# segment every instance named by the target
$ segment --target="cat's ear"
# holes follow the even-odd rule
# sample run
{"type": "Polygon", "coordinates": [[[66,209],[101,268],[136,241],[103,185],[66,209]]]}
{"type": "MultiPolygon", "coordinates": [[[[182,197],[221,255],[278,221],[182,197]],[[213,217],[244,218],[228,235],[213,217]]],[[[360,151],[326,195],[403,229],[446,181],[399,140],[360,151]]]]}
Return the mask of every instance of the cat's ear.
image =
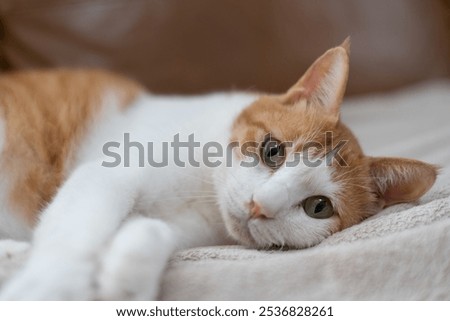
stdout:
{"type": "Polygon", "coordinates": [[[384,207],[399,203],[416,201],[432,187],[436,179],[438,167],[416,160],[399,158],[370,158],[370,173],[377,189],[377,192],[384,207]]]}
{"type": "Polygon", "coordinates": [[[340,46],[330,49],[313,63],[297,83],[288,90],[282,97],[282,102],[288,104],[293,104],[303,99],[307,101],[308,105],[325,107],[325,110],[334,116],[339,117],[339,108],[343,98],[348,78],[349,66],[350,37],[348,37],[340,46]]]}

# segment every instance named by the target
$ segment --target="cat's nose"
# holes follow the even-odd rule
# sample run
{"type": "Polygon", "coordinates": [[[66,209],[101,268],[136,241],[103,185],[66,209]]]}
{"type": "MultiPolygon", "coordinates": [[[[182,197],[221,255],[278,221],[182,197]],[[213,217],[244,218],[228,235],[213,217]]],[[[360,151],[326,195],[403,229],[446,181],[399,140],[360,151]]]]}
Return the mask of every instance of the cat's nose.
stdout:
{"type": "Polygon", "coordinates": [[[272,218],[268,213],[268,212],[263,209],[260,204],[252,200],[250,203],[250,217],[253,219],[267,219],[272,218]]]}

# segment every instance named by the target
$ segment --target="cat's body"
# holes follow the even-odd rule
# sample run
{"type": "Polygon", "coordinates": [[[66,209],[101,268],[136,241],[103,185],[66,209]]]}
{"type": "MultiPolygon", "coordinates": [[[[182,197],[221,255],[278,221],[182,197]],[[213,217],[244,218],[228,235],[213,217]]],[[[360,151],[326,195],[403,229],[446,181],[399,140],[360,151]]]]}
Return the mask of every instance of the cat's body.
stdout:
{"type": "MultiPolygon", "coordinates": [[[[195,133],[195,139],[203,146],[207,141],[219,142],[225,146],[229,139],[228,132],[233,120],[239,111],[255,99],[255,94],[215,94],[192,97],[163,97],[152,95],[136,87],[131,89],[131,94],[124,88],[112,85],[120,79],[113,75],[103,71],[81,70],[53,70],[24,72],[16,74],[24,84],[31,79],[41,79],[35,83],[32,92],[40,92],[40,84],[50,82],[54,83],[54,94],[59,95],[64,89],[64,84],[58,88],[61,78],[89,83],[96,80],[106,84],[93,94],[94,98],[86,104],[87,116],[82,115],[84,121],[76,123],[78,116],[57,115],[52,123],[40,124],[31,124],[32,126],[53,127],[53,132],[47,131],[38,136],[27,137],[27,145],[24,149],[41,147],[44,151],[34,151],[25,156],[19,151],[6,147],[4,153],[11,162],[4,166],[4,204],[13,203],[7,201],[11,194],[20,194],[20,201],[1,211],[2,222],[12,222],[0,225],[0,238],[30,239],[33,225],[37,222],[39,213],[51,200],[57,189],[72,172],[86,164],[112,164],[115,159],[102,153],[105,143],[112,142],[121,143],[119,148],[110,147],[110,151],[121,155],[122,160],[117,167],[124,167],[124,134],[130,134],[130,160],[129,171],[136,170],[141,175],[156,175],[148,170],[149,142],[153,144],[152,150],[156,155],[151,156],[152,160],[160,162],[161,142],[173,142],[175,134],[179,134],[180,142],[187,141],[190,134],[195,133]],[[132,145],[139,141],[145,148],[143,155],[145,168],[138,166],[138,148],[132,145]],[[38,184],[28,185],[32,179],[40,182],[49,177],[60,176],[47,187],[38,184]],[[44,137],[57,137],[52,149],[46,142],[40,146],[39,141],[44,137]],[[58,162],[51,160],[51,154],[66,155],[64,159],[58,162]],[[50,174],[38,172],[37,167],[45,167],[50,174]],[[123,103],[122,96],[133,95],[132,99],[123,103]],[[67,136],[63,133],[67,127],[74,127],[67,136]],[[65,119],[72,117],[72,122],[65,119]],[[51,191],[45,191],[45,187],[51,191]]],[[[180,219],[179,215],[169,215],[181,212],[179,208],[191,207],[192,213],[219,213],[217,202],[211,201],[213,189],[212,169],[207,167],[201,162],[199,167],[190,166],[186,148],[180,148],[180,161],[186,163],[185,168],[174,165],[172,148],[168,148],[168,166],[162,166],[154,170],[163,178],[157,181],[155,177],[143,179],[149,195],[142,194],[137,200],[135,210],[141,214],[161,218],[165,220],[180,219]],[[190,198],[197,199],[203,196],[211,196],[199,204],[185,202],[190,198]],[[186,176],[187,180],[175,181],[181,176],[186,176]],[[188,185],[178,185],[184,182],[188,185]]],[[[202,148],[195,150],[195,158],[201,160],[202,148]]],[[[42,109],[43,105],[34,103],[27,108],[42,109]]],[[[78,109],[77,104],[61,107],[61,109],[78,109]]],[[[28,128],[29,132],[36,133],[40,129],[28,128]]],[[[5,130],[1,133],[5,141],[8,134],[5,130]]],[[[11,135],[19,130],[13,127],[11,135]]],[[[135,84],[129,82],[130,89],[135,84]]],[[[11,108],[8,112],[12,113],[16,112],[11,108]]],[[[31,92],[31,100],[35,95],[31,92]]],[[[18,120],[24,123],[28,120],[18,120]]]]}
{"type": "Polygon", "coordinates": [[[29,239],[33,230],[31,255],[26,265],[0,293],[3,299],[147,299],[156,297],[159,278],[173,250],[197,246],[237,243],[259,248],[278,247],[305,247],[315,245],[332,233],[354,224],[391,204],[415,200],[430,188],[437,176],[434,166],[410,160],[369,158],[364,156],[354,136],[339,120],[339,110],[348,74],[348,42],[340,47],[331,49],[312,66],[301,80],[285,94],[262,96],[254,94],[215,94],[198,97],[159,97],[147,93],[134,83],[108,73],[95,71],[59,71],[20,73],[0,77],[0,129],[1,165],[0,200],[0,238],[29,239]],[[223,147],[222,157],[205,159],[204,146],[212,142],[211,153],[219,146],[223,147]],[[299,155],[312,161],[331,159],[330,163],[298,163],[294,166],[283,166],[299,155]],[[163,159],[163,142],[168,142],[167,166],[150,166],[149,161],[160,163],[163,159]],[[257,144],[245,150],[226,148],[230,142],[257,144]],[[173,147],[174,141],[187,142],[191,134],[197,145],[192,149],[185,146],[173,147]],[[309,142],[319,143],[305,153],[299,154],[309,142]],[[242,166],[242,162],[260,160],[251,167],[242,166]]]}

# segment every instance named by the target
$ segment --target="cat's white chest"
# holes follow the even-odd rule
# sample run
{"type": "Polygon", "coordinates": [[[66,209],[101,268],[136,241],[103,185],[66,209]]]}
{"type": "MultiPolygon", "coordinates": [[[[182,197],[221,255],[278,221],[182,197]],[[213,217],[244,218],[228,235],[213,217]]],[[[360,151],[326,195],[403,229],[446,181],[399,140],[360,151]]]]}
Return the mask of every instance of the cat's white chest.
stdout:
{"type": "Polygon", "coordinates": [[[227,144],[229,139],[231,125],[236,115],[253,100],[254,96],[247,94],[214,94],[196,98],[144,96],[125,112],[108,112],[108,107],[101,122],[95,124],[80,152],[77,167],[86,162],[98,161],[100,167],[105,160],[112,171],[125,166],[135,167],[140,171],[139,178],[143,187],[133,209],[136,214],[163,220],[180,231],[179,237],[183,239],[180,243],[189,246],[224,243],[226,235],[219,208],[214,183],[215,171],[220,169],[209,166],[204,146],[210,144],[222,146],[222,157],[214,158],[225,165],[227,144]],[[105,153],[105,144],[112,143],[114,147],[108,150],[120,156],[120,162],[112,167],[112,162],[118,160],[105,153]]]}

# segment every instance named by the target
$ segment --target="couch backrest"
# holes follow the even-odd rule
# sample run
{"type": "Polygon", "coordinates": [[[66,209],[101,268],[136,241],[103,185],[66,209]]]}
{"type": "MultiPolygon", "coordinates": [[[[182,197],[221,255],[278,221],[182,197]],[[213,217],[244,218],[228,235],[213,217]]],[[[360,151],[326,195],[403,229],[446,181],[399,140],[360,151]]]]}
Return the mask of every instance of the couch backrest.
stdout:
{"type": "Polygon", "coordinates": [[[343,1],[325,0],[320,1],[232,0],[163,0],[1,0],[0,5],[0,18],[3,28],[0,45],[1,67],[12,69],[63,66],[91,66],[107,68],[122,72],[141,81],[153,91],[164,93],[195,93],[213,90],[248,89],[282,91],[295,82],[313,60],[328,48],[338,44],[349,34],[352,38],[351,72],[348,93],[362,93],[393,88],[415,81],[449,74],[450,34],[448,20],[448,3],[441,0],[347,0],[343,1]]]}

